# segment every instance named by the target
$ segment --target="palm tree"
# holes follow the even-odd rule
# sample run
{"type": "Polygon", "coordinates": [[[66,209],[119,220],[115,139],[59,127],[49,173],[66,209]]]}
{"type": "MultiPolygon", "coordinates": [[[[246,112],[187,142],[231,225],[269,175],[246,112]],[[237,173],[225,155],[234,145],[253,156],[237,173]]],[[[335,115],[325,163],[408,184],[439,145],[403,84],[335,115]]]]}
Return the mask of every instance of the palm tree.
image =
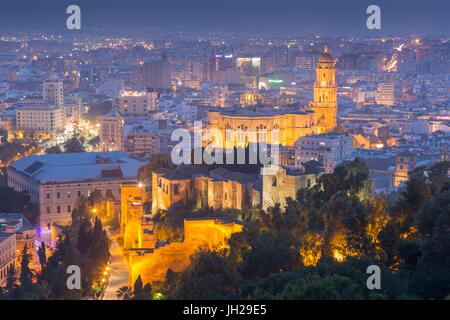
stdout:
{"type": "Polygon", "coordinates": [[[133,289],[127,286],[123,286],[117,290],[116,295],[119,299],[127,300],[131,300],[132,299],[133,289]]]}

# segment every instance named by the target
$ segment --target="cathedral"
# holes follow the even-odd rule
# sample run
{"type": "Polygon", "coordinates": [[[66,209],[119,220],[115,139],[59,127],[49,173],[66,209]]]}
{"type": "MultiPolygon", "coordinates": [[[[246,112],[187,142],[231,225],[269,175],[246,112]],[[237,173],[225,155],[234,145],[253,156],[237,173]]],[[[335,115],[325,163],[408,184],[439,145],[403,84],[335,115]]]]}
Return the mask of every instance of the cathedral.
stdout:
{"type": "Polygon", "coordinates": [[[208,129],[217,129],[222,133],[223,145],[226,149],[234,147],[244,146],[250,143],[256,143],[263,140],[268,143],[278,143],[284,146],[292,146],[301,137],[311,134],[317,134],[334,131],[337,123],[337,84],[335,80],[335,65],[332,57],[328,52],[328,47],[326,44],[316,67],[316,80],[314,84],[314,99],[310,104],[308,110],[290,109],[286,107],[278,108],[255,106],[240,108],[222,108],[208,112],[208,129]],[[271,130],[277,130],[277,142],[271,142],[271,130]],[[227,130],[238,133],[229,140],[226,134],[227,130]],[[252,136],[251,132],[263,130],[267,133],[252,136]]]}
{"type": "Polygon", "coordinates": [[[314,100],[312,103],[312,110],[314,110],[317,116],[319,133],[330,132],[335,129],[337,122],[337,84],[335,80],[335,65],[332,57],[328,52],[328,46],[325,45],[323,54],[320,56],[316,70],[316,80],[314,86],[314,100]]]}

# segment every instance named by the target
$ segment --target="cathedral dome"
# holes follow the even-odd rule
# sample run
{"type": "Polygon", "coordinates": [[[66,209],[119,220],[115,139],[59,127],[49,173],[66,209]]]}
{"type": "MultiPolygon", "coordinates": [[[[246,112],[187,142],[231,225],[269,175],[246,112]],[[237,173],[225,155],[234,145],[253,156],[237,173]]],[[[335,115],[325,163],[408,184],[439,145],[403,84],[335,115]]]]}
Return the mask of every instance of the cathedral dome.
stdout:
{"type": "Polygon", "coordinates": [[[332,63],[334,62],[332,57],[328,52],[328,47],[326,44],[324,47],[324,51],[322,55],[319,58],[318,62],[321,63],[332,63]]]}

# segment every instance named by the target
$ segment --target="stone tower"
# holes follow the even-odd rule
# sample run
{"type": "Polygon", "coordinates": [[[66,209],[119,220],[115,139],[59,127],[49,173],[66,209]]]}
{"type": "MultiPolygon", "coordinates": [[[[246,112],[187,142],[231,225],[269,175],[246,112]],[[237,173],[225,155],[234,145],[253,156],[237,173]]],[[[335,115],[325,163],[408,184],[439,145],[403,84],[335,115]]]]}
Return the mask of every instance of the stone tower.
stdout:
{"type": "Polygon", "coordinates": [[[323,53],[319,58],[316,70],[316,80],[314,86],[314,100],[311,108],[316,112],[319,126],[319,133],[334,131],[336,126],[337,110],[337,84],[335,80],[335,66],[333,58],[328,52],[328,46],[325,44],[323,53]]]}
{"type": "Polygon", "coordinates": [[[393,184],[396,186],[403,182],[407,182],[409,178],[409,173],[415,169],[417,165],[417,156],[409,152],[404,152],[399,154],[395,157],[396,165],[393,184]]]}

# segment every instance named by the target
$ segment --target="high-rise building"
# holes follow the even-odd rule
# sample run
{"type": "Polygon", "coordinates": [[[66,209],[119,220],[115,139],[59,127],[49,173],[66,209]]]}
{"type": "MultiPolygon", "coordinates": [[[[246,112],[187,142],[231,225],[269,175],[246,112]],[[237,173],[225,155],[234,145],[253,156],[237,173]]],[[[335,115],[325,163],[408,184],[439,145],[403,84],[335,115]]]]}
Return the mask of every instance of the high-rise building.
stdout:
{"type": "Polygon", "coordinates": [[[157,107],[157,92],[137,91],[121,91],[116,102],[117,104],[117,109],[121,116],[125,118],[148,118],[149,111],[154,111],[157,107]]]}
{"type": "Polygon", "coordinates": [[[110,151],[118,151],[121,149],[122,133],[122,127],[123,123],[122,118],[115,110],[109,113],[100,117],[100,137],[99,148],[101,152],[110,151]]]}
{"type": "Polygon", "coordinates": [[[171,64],[167,59],[165,55],[157,58],[150,61],[144,63],[143,68],[143,85],[148,88],[159,89],[166,89],[171,87],[171,64]]]}
{"type": "Polygon", "coordinates": [[[64,107],[66,118],[66,123],[72,123],[72,125],[75,125],[79,123],[81,119],[82,111],[82,106],[81,97],[75,96],[68,96],[64,98],[64,107]]]}
{"type": "Polygon", "coordinates": [[[325,45],[323,54],[319,58],[316,70],[316,80],[314,86],[314,99],[312,109],[316,112],[318,124],[321,128],[319,133],[332,131],[335,129],[337,122],[337,84],[335,78],[335,70],[336,72],[334,61],[332,57],[328,52],[328,46],[325,45]]]}
{"type": "Polygon", "coordinates": [[[63,81],[58,80],[54,79],[56,80],[44,81],[43,86],[43,100],[49,104],[54,105],[58,107],[63,107],[64,101],[63,85],[63,81]]]}
{"type": "Polygon", "coordinates": [[[274,59],[273,55],[266,55],[261,57],[261,73],[263,74],[267,73],[271,73],[275,71],[275,66],[274,59]]]}
{"type": "Polygon", "coordinates": [[[389,106],[392,106],[396,104],[395,90],[395,86],[393,82],[383,82],[378,84],[377,90],[376,99],[377,104],[389,106]]]}
{"type": "Polygon", "coordinates": [[[223,78],[223,74],[228,70],[230,70],[234,69],[234,64],[233,55],[224,55],[218,54],[213,57],[210,58],[209,63],[209,69],[210,81],[214,83],[221,83],[221,79],[223,78]]]}
{"type": "Polygon", "coordinates": [[[349,160],[352,155],[352,137],[344,134],[336,133],[325,133],[321,134],[304,136],[294,143],[295,155],[295,167],[302,167],[303,163],[313,160],[317,161],[322,164],[325,170],[325,173],[332,173],[335,167],[345,160],[349,160]]]}
{"type": "Polygon", "coordinates": [[[238,68],[240,72],[246,75],[251,75],[255,76],[260,74],[261,72],[261,58],[259,57],[241,57],[236,59],[237,68],[238,68]]]}
{"type": "Polygon", "coordinates": [[[293,68],[295,65],[295,59],[298,54],[300,54],[299,48],[296,46],[288,46],[287,51],[287,59],[289,68],[293,68]]]}
{"type": "Polygon", "coordinates": [[[287,56],[287,47],[285,46],[276,46],[272,47],[272,50],[274,58],[274,62],[276,67],[284,67],[286,66],[288,62],[287,56]]]}
{"type": "Polygon", "coordinates": [[[39,131],[51,135],[55,135],[57,131],[64,128],[65,120],[65,113],[62,108],[54,105],[42,104],[40,105],[28,105],[20,107],[16,111],[16,115],[17,129],[24,131],[39,131]]]}
{"type": "Polygon", "coordinates": [[[122,151],[138,156],[149,156],[156,153],[159,153],[158,142],[158,129],[156,125],[150,120],[139,121],[132,124],[127,124],[123,126],[123,130],[122,137],[123,135],[122,147],[122,151]]]}
{"type": "Polygon", "coordinates": [[[295,62],[294,69],[297,70],[313,70],[317,64],[318,62],[318,55],[317,55],[310,53],[300,53],[295,56],[295,62]]]}

